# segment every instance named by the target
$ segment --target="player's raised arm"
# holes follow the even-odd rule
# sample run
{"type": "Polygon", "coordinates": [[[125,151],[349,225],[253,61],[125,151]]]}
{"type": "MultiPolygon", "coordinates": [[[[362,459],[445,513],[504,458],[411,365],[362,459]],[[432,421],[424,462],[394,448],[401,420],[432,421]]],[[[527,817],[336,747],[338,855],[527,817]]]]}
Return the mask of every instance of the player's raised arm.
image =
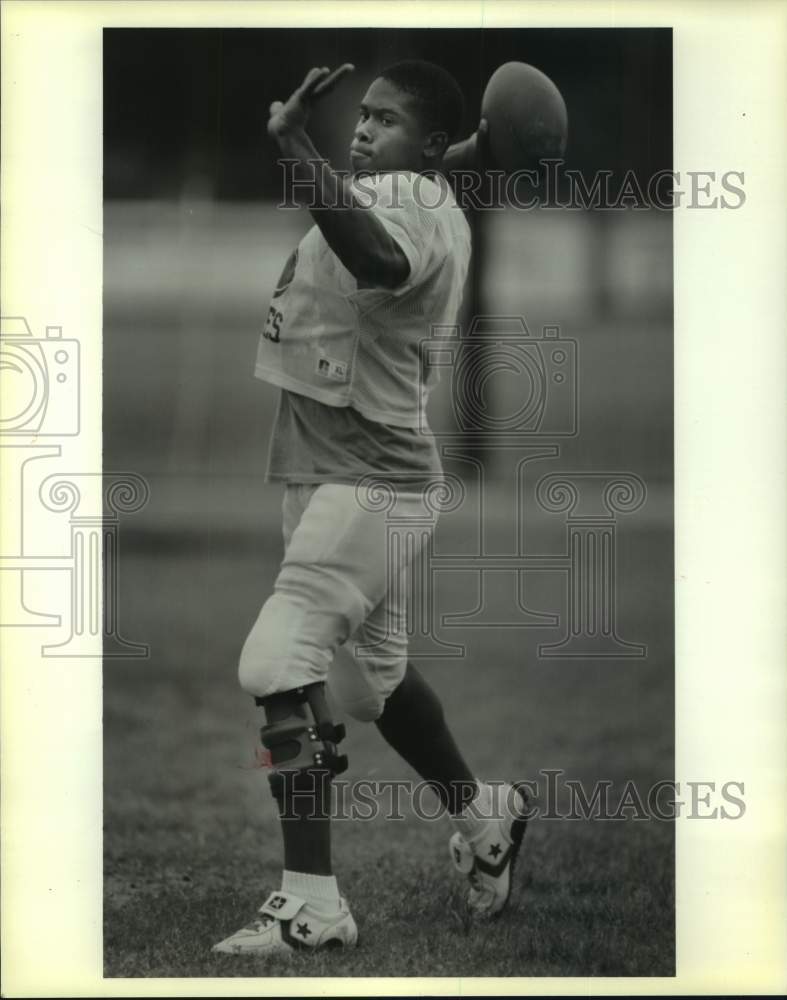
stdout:
{"type": "Polygon", "coordinates": [[[347,62],[331,73],[327,67],[311,69],[300,86],[286,102],[272,102],[267,126],[269,135],[276,140],[284,157],[295,162],[296,177],[309,180],[310,195],[309,208],[327,243],[359,283],[394,288],[406,280],[409,274],[410,266],[405,254],[372,212],[360,205],[347,188],[344,181],[318,153],[305,129],[314,104],[332,90],[354,67],[347,62]]]}

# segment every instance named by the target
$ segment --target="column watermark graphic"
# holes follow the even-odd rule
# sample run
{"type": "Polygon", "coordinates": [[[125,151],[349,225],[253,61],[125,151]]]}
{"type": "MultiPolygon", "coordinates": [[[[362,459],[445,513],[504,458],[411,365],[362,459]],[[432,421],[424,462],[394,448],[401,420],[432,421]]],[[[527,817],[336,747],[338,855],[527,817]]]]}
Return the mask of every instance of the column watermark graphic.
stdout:
{"type": "Polygon", "coordinates": [[[539,646],[539,655],[549,657],[645,657],[647,650],[645,644],[623,641],[616,633],[616,603],[617,587],[616,568],[617,514],[633,514],[645,503],[647,492],[644,481],[635,474],[599,473],[560,473],[544,476],[537,484],[535,497],[544,510],[566,514],[566,553],[552,562],[553,568],[563,568],[567,574],[568,620],[565,637],[556,643],[539,646]]]}

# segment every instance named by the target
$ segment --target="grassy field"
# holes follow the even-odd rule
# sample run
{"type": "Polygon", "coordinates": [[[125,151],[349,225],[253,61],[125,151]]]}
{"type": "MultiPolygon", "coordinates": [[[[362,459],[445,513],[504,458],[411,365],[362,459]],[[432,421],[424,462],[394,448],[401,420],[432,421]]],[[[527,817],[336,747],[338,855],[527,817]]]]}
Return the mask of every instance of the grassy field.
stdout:
{"type": "MultiPolygon", "coordinates": [[[[280,836],[264,773],[253,766],[259,719],[236,683],[236,655],[259,605],[273,581],[279,559],[276,489],[260,493],[266,507],[258,534],[240,545],[204,532],[180,546],[142,540],[124,554],[121,600],[123,631],[151,644],[149,661],[108,661],[105,671],[105,971],[107,976],[466,976],[671,975],[674,969],[674,845],[672,825],[654,820],[609,822],[536,819],[529,826],[510,910],[499,923],[479,928],[466,920],[463,882],[450,866],[446,846],[452,829],[446,818],[426,823],[408,810],[405,819],[335,823],[335,868],[360,928],[361,942],[354,952],[262,961],[210,955],[210,945],[246,922],[280,878],[280,836]]],[[[546,661],[536,658],[536,642],[556,637],[551,631],[484,629],[451,635],[468,644],[465,659],[423,662],[423,669],[444,700],[448,715],[473,767],[482,778],[535,778],[539,769],[559,769],[589,787],[597,778],[613,781],[618,795],[629,778],[644,795],[652,782],[673,776],[673,732],[669,535],[652,519],[627,530],[621,549],[620,619],[630,636],[648,643],[648,657],[639,661],[546,661]]],[[[350,721],[345,747],[351,762],[347,780],[415,777],[371,727],[350,721]]],[[[439,599],[454,607],[468,607],[467,580],[446,573],[439,599]]],[[[460,516],[446,515],[439,530],[442,545],[460,545],[467,529],[460,516]]]]}

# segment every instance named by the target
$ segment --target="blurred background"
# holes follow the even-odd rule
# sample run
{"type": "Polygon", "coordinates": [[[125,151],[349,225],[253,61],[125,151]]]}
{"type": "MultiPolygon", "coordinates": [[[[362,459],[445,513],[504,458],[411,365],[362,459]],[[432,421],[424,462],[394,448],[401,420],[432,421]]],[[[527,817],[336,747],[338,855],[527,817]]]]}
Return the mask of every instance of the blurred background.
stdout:
{"type": "MultiPolygon", "coordinates": [[[[252,378],[255,350],[272,289],[288,255],[313,222],[305,211],[278,211],[282,178],[265,127],[270,101],[287,98],[310,66],[354,62],[357,71],[316,112],[310,132],[319,151],[344,169],[360,98],[381,67],[405,57],[437,61],[456,76],[466,97],[465,137],[476,128],[485,84],[496,67],[511,59],[531,63],[551,77],[565,97],[570,121],[565,167],[580,172],[589,188],[597,171],[607,171],[613,195],[632,170],[644,192],[653,173],[672,168],[672,41],[669,29],[359,29],[111,30],[104,31],[104,280],[103,419],[105,471],[141,473],[151,485],[148,506],[121,522],[118,620],[126,638],[150,645],[149,659],[105,661],[106,974],[201,974],[197,952],[175,960],[166,940],[167,907],[194,903],[200,914],[224,911],[231,931],[239,892],[248,904],[277,873],[278,843],[274,813],[253,763],[258,721],[235,681],[240,647],[275,578],[281,556],[280,487],[262,483],[277,389],[252,378]]],[[[540,511],[531,492],[538,477],[561,470],[630,472],[647,484],[647,503],[635,514],[618,518],[617,606],[619,635],[647,648],[640,660],[542,660],[537,643],[558,641],[555,628],[453,629],[446,639],[466,645],[465,657],[424,662],[475,768],[488,777],[530,773],[555,766],[582,780],[634,781],[642,789],[673,776],[672,217],[667,211],[633,205],[623,210],[501,210],[474,214],[474,271],[463,307],[464,327],[480,312],[522,315],[535,337],[548,325],[576,344],[579,434],[559,441],[559,456],[532,462],[524,504],[528,552],[560,553],[565,545],[565,518],[540,511]]],[[[597,835],[582,824],[542,824],[530,834],[533,857],[541,862],[540,933],[528,966],[553,974],[669,974],[673,966],[673,840],[669,824],[633,824],[597,835]],[[584,871],[581,906],[575,897],[577,863],[584,871]]],[[[484,500],[488,551],[510,552],[514,530],[515,461],[493,448],[485,457],[490,480],[484,500]]],[[[468,503],[441,519],[436,544],[442,553],[471,552],[481,511],[472,467],[447,458],[445,466],[467,481],[468,503]]],[[[349,727],[350,778],[409,774],[369,727],[349,727]]],[[[444,866],[424,847],[423,870],[413,870],[412,848],[423,832],[412,828],[395,842],[380,829],[376,850],[422,884],[444,866]]],[[[536,610],[566,615],[565,581],[561,574],[535,573],[525,581],[525,601],[536,610]]],[[[466,948],[444,972],[513,974],[519,941],[506,957],[466,948]]],[[[478,580],[460,572],[443,581],[435,601],[448,612],[475,607],[478,580]]],[[[342,834],[336,849],[351,887],[364,879],[362,831],[342,834]]],[[[453,427],[450,378],[444,378],[429,407],[432,424],[444,430],[453,427]]],[[[404,972],[395,947],[385,960],[368,954],[360,974],[404,972]]],[[[516,404],[523,387],[503,373],[493,395],[516,404]]],[[[430,973],[430,955],[414,966],[410,949],[406,974],[430,973]]],[[[511,578],[488,591],[510,603],[511,578]]]]}
{"type": "MultiPolygon", "coordinates": [[[[110,30],[104,34],[105,348],[105,448],[108,455],[147,474],[250,474],[262,461],[275,393],[252,379],[254,350],[272,288],[290,251],[313,222],[306,211],[277,211],[283,178],[265,128],[270,101],[287,98],[311,65],[353,61],[357,72],[321,105],[309,128],[318,150],[338,168],[349,168],[347,152],[362,95],[380,68],[405,56],[433,59],[455,74],[466,96],[465,136],[476,129],[484,86],[497,65],[510,60],[530,61],[557,82],[569,109],[569,140],[565,167],[580,172],[589,188],[597,171],[607,171],[612,197],[632,170],[645,192],[649,176],[671,167],[671,43],[669,30],[209,30],[110,30]]],[[[474,273],[465,302],[465,320],[481,312],[524,315],[534,334],[547,323],[580,342],[583,435],[580,450],[570,460],[634,461],[650,482],[670,479],[672,255],[671,213],[649,208],[584,212],[548,209],[481,212],[476,218],[474,273]],[[609,420],[619,407],[626,411],[626,421],[609,420]]],[[[449,392],[433,398],[434,425],[443,427],[449,392]]],[[[496,388],[502,394],[518,391],[503,378],[496,388]]]]}

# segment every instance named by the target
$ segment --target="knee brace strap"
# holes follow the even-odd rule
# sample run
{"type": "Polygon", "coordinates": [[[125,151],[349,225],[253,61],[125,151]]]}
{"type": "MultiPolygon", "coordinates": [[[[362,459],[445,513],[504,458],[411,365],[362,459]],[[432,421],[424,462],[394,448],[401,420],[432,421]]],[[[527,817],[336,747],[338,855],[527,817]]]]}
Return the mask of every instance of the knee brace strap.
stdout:
{"type": "MultiPolygon", "coordinates": [[[[288,701],[289,715],[261,728],[261,741],[270,752],[273,771],[271,781],[283,771],[327,770],[333,775],[340,774],[348,768],[347,756],[337,754],[337,744],[345,737],[345,726],[331,723],[322,681],[286,693],[292,697],[288,701]]],[[[256,698],[254,702],[265,707],[268,698],[256,698]]],[[[276,698],[281,706],[283,695],[277,693],[276,698]]]]}

